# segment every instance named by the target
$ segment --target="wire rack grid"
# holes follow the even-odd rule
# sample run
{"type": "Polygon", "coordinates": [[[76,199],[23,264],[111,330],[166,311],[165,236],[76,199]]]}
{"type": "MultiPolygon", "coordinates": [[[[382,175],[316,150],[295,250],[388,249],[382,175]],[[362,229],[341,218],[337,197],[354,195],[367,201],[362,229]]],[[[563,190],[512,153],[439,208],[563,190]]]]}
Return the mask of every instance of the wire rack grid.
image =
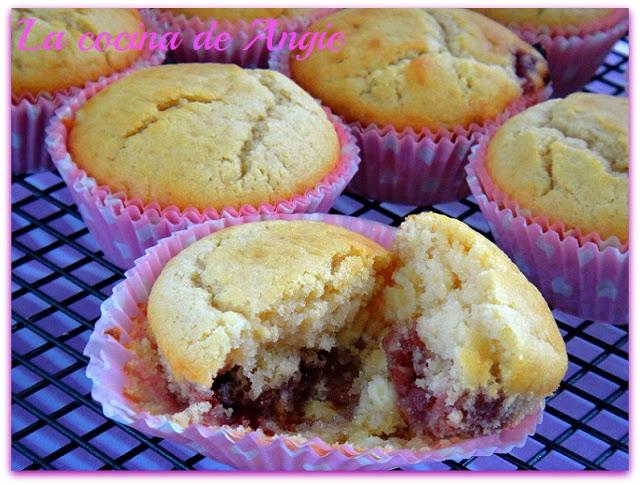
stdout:
{"type": "MultiPolygon", "coordinates": [[[[151,437],[103,417],[100,406],[90,398],[90,382],[85,375],[87,360],[82,353],[98,316],[100,303],[108,297],[113,286],[123,278],[123,270],[106,261],[84,224],[58,174],[53,172],[42,172],[37,174],[13,176],[12,184],[12,469],[17,470],[96,470],[113,469],[144,470],[231,470],[227,466],[167,440],[151,437]]],[[[523,447],[504,454],[419,466],[413,469],[456,470],[628,470],[628,328],[585,321],[553,311],[569,352],[569,370],[557,393],[548,400],[543,422],[523,447]]],[[[366,218],[397,226],[407,215],[428,209],[458,218],[490,238],[489,229],[473,198],[427,208],[379,203],[346,192],[337,202],[331,212],[366,218]]],[[[628,41],[625,37],[616,45],[585,90],[616,95],[624,94],[626,82],[624,74],[628,60],[628,41]]]]}

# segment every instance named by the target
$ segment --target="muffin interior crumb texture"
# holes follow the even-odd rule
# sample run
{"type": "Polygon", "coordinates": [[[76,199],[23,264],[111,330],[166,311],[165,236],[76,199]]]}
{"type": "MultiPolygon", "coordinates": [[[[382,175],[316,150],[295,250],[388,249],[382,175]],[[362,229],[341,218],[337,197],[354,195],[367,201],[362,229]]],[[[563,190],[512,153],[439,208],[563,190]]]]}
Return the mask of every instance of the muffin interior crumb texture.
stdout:
{"type": "Polygon", "coordinates": [[[540,296],[496,247],[456,221],[439,216],[420,217],[403,224],[392,253],[352,231],[321,223],[276,221],[241,225],[220,231],[189,246],[170,261],[154,285],[147,308],[135,322],[126,344],[133,356],[127,365],[126,395],[138,408],[165,415],[184,425],[194,422],[215,426],[223,424],[301,438],[319,436],[329,443],[349,442],[359,447],[410,447],[441,446],[467,437],[487,435],[512,425],[539,407],[543,397],[553,392],[566,368],[566,354],[556,326],[540,296]],[[529,373],[535,365],[544,372],[532,380],[529,373]],[[509,287],[500,285],[506,271],[509,287]]]}

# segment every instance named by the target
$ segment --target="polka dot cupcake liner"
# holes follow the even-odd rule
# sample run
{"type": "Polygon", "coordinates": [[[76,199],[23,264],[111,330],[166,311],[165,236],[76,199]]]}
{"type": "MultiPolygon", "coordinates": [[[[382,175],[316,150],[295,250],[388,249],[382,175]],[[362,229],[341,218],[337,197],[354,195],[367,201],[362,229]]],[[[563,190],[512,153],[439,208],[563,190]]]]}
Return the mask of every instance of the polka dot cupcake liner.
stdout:
{"type": "Polygon", "coordinates": [[[628,30],[628,9],[615,9],[610,15],[579,27],[557,28],[541,28],[529,25],[507,25],[511,30],[528,43],[542,48],[550,70],[552,86],[554,87],[553,97],[563,97],[584,87],[591,79],[614,45],[628,30]]]}
{"type": "MultiPolygon", "coordinates": [[[[142,68],[162,64],[165,59],[165,53],[161,51],[147,51],[126,70],[101,78],[97,81],[87,82],[84,87],[75,87],[55,93],[41,93],[35,96],[27,95],[12,98],[11,115],[11,161],[12,173],[27,173],[45,170],[55,169],[46,147],[45,140],[46,135],[45,130],[56,110],[62,106],[66,100],[79,95],[82,91],[115,75],[120,76],[125,75],[142,68]]],[[[148,17],[143,14],[143,19],[149,27],[150,21],[148,17]]]]}
{"type": "Polygon", "coordinates": [[[466,170],[469,187],[488,222],[497,244],[503,249],[533,284],[537,286],[551,307],[586,319],[617,324],[628,324],[629,272],[629,247],[614,237],[604,240],[596,233],[585,234],[543,217],[534,217],[499,189],[491,179],[486,168],[486,152],[491,135],[484,138],[474,149],[466,170]]]}
{"type": "MultiPolygon", "coordinates": [[[[193,49],[193,42],[198,34],[209,31],[214,19],[203,20],[197,17],[188,17],[182,14],[177,15],[169,11],[162,11],[158,9],[149,9],[148,12],[162,32],[181,32],[182,42],[171,54],[174,61],[179,62],[203,62],[234,63],[243,67],[254,68],[267,68],[269,53],[266,40],[259,40],[252,43],[248,49],[243,49],[257,36],[265,32],[265,26],[255,26],[250,22],[242,20],[238,21],[219,20],[215,32],[227,31],[231,35],[232,41],[228,48],[222,51],[199,49],[193,49]]],[[[299,32],[307,27],[314,21],[327,15],[337,9],[316,9],[312,14],[277,18],[276,40],[281,32],[299,32]]]]}
{"type": "MultiPolygon", "coordinates": [[[[547,87],[538,92],[522,97],[515,101],[499,116],[485,123],[434,132],[425,129],[418,133],[411,129],[398,131],[391,126],[382,127],[372,124],[365,126],[357,122],[349,124],[361,150],[362,165],[348,188],[355,193],[374,200],[413,205],[430,205],[462,199],[469,194],[464,171],[471,149],[482,135],[528,107],[547,99],[552,91],[547,87]]],[[[269,62],[269,67],[290,77],[289,60],[289,51],[272,52],[269,62]]]]}
{"type": "Polygon", "coordinates": [[[340,156],[334,169],[326,175],[312,188],[304,192],[272,204],[250,205],[200,210],[192,207],[181,210],[174,206],[162,206],[156,202],[144,202],[140,199],[130,198],[124,193],[112,191],[110,187],[101,185],[74,162],[67,148],[69,125],[82,105],[98,92],[123,76],[119,75],[96,83],[65,102],[64,106],[58,110],[47,130],[46,143],[53,162],[67,185],[87,227],[100,246],[107,259],[123,268],[131,267],[135,260],[144,254],[144,250],[175,231],[210,220],[258,214],[327,212],[355,174],[360,163],[359,150],[353,136],[340,119],[324,108],[337,133],[340,146],[340,156]]]}
{"type": "Polygon", "coordinates": [[[533,434],[542,417],[542,409],[526,417],[515,427],[506,429],[495,435],[462,441],[444,448],[415,450],[382,448],[360,449],[347,444],[329,444],[317,437],[306,437],[299,435],[283,435],[267,436],[259,430],[226,426],[207,426],[200,424],[182,425],[165,416],[152,415],[139,409],[124,394],[126,380],[124,366],[133,356],[123,343],[129,341],[133,320],[140,315],[142,305],[146,304],[152,285],[168,261],[180,251],[202,237],[230,226],[265,220],[313,220],[338,225],[359,233],[389,248],[395,237],[395,228],[371,221],[344,216],[321,214],[254,214],[246,217],[220,219],[200,224],[175,233],[148,250],[125,275],[125,280],[114,287],[113,295],[101,305],[101,314],[84,352],[89,359],[87,374],[93,384],[91,397],[101,404],[105,416],[148,434],[168,439],[192,448],[206,456],[243,470],[302,470],[315,471],[362,470],[386,470],[398,467],[507,452],[514,447],[523,445],[527,437],[533,434]],[[117,340],[112,337],[116,334],[120,336],[117,340]]]}

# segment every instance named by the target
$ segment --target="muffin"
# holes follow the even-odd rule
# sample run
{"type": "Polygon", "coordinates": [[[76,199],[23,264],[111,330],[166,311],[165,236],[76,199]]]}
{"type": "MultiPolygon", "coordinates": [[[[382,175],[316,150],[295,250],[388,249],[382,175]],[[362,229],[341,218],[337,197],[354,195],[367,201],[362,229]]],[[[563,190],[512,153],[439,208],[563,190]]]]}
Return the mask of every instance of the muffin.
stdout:
{"type": "Polygon", "coordinates": [[[456,199],[466,192],[462,168],[475,137],[484,130],[487,123],[501,120],[539,97],[546,84],[547,68],[543,58],[531,47],[508,30],[478,14],[465,9],[350,9],[337,12],[313,24],[310,31],[322,31],[331,23],[331,32],[342,32],[347,40],[339,51],[315,50],[306,60],[296,60],[296,51],[289,54],[281,68],[288,68],[292,79],[354,125],[363,153],[363,166],[351,186],[356,192],[373,198],[404,203],[427,204],[456,199]]]}
{"type": "Polygon", "coordinates": [[[563,341],[547,305],[538,291],[495,245],[459,221],[431,213],[409,217],[401,226],[393,250],[395,267],[389,286],[384,289],[384,315],[393,325],[384,342],[391,377],[398,395],[398,405],[410,428],[428,442],[491,434],[514,425],[540,406],[545,397],[554,392],[567,369],[567,356],[563,341]]]}
{"type": "Polygon", "coordinates": [[[262,213],[322,212],[328,210],[355,172],[359,162],[356,146],[345,126],[292,81],[279,73],[263,70],[245,70],[235,65],[217,64],[178,64],[144,69],[106,87],[83,104],[79,102],[63,113],[50,129],[52,155],[88,226],[109,259],[125,267],[161,238],[190,224],[223,217],[262,213]]]}
{"type": "Polygon", "coordinates": [[[108,32],[112,37],[121,32],[140,33],[145,31],[141,17],[136,9],[13,9],[11,18],[12,28],[12,96],[19,96],[27,94],[35,96],[41,93],[53,93],[75,87],[82,87],[86,81],[94,80],[121,70],[129,66],[141,55],[142,51],[127,49],[119,51],[110,46],[103,52],[93,49],[81,52],[77,43],[84,32],[108,32]],[[35,23],[30,30],[25,45],[27,49],[42,45],[49,32],[64,32],[65,47],[58,51],[34,50],[18,50],[18,42],[27,27],[18,21],[35,18],[35,23]]]}
{"type": "Polygon", "coordinates": [[[507,25],[511,24],[528,25],[539,27],[561,27],[563,28],[588,24],[591,22],[605,18],[615,12],[615,9],[597,8],[511,8],[477,8],[472,9],[499,22],[507,25]]]}
{"type": "Polygon", "coordinates": [[[119,32],[144,33],[145,26],[137,9],[12,9],[11,16],[12,38],[11,81],[12,103],[12,171],[19,172],[50,168],[50,160],[44,145],[45,127],[54,112],[70,94],[71,90],[84,88],[87,83],[131,68],[134,64],[141,65],[161,62],[164,56],[161,52],[150,58],[147,51],[126,49],[119,51],[109,46],[103,53],[93,49],[82,51],[77,47],[80,36],[85,32],[107,32],[114,36],[119,32]],[[49,32],[64,32],[65,46],[60,50],[30,50],[18,49],[20,38],[28,27],[23,21],[34,19],[24,45],[27,49],[42,45],[49,32]]]}
{"type": "Polygon", "coordinates": [[[548,302],[559,309],[585,318],[620,323],[628,320],[628,168],[628,102],[626,98],[576,92],[564,99],[548,101],[525,111],[505,123],[493,137],[483,142],[469,168],[471,186],[498,242],[540,289],[548,302]]]}
{"type": "Polygon", "coordinates": [[[337,165],[340,152],[338,136],[322,108],[308,95],[284,76],[274,72],[261,70],[244,70],[234,65],[210,64],[186,64],[155,67],[139,71],[108,87],[92,98],[78,111],[69,135],[69,150],[74,161],[100,184],[108,185],[115,192],[123,191],[131,198],[139,198],[146,202],[157,201],[161,206],[194,207],[198,209],[236,207],[276,202],[311,189],[337,165]]]}
{"type": "Polygon", "coordinates": [[[562,97],[579,90],[590,80],[613,46],[628,31],[628,9],[590,8],[537,8],[516,8],[512,9],[496,8],[488,8],[475,10],[509,27],[524,40],[538,47],[545,52],[545,56],[548,60],[555,97],[562,97]]]}
{"type": "Polygon", "coordinates": [[[308,59],[298,60],[291,53],[290,70],[292,79],[349,121],[366,125],[391,126],[398,132],[410,127],[414,131],[448,129],[488,121],[498,116],[514,101],[527,92],[534,92],[545,86],[546,64],[538,53],[507,30],[468,10],[422,9],[353,9],[337,12],[311,26],[311,31],[322,30],[327,23],[332,23],[332,32],[341,31],[348,40],[337,53],[329,50],[315,51],[308,59]]]}
{"type": "Polygon", "coordinates": [[[258,431],[269,436],[287,434],[306,441],[318,437],[328,444],[420,450],[442,448],[473,438],[499,434],[501,430],[516,429],[520,422],[540,411],[545,396],[552,394],[567,369],[566,351],[553,317],[539,293],[494,245],[458,221],[433,214],[422,214],[404,222],[390,251],[358,233],[330,224],[310,220],[257,222],[232,226],[204,237],[178,252],[161,270],[151,287],[146,307],[135,320],[126,345],[133,355],[126,365],[125,395],[138,409],[164,415],[186,427],[197,424],[216,428],[226,424],[241,432],[258,431]]]}
{"type": "MultiPolygon", "coordinates": [[[[164,268],[152,288],[147,309],[148,324],[171,385],[182,401],[191,404],[205,401],[211,403],[215,421],[277,432],[293,431],[308,420],[306,412],[332,414],[327,425],[339,426],[348,410],[357,402],[358,391],[352,388],[358,374],[363,349],[375,350],[376,336],[380,331],[372,299],[380,291],[389,257],[385,249],[365,237],[337,226],[311,221],[273,221],[240,225],[217,232],[196,242],[173,258],[164,268]]],[[[377,365],[380,373],[385,367],[377,365]]]]}
{"type": "Polygon", "coordinates": [[[533,107],[508,121],[495,135],[488,146],[487,157],[487,172],[498,188],[521,206],[528,209],[533,217],[545,217],[554,222],[561,222],[567,230],[576,229],[583,234],[597,233],[604,240],[614,237],[624,243],[628,238],[628,172],[629,166],[628,143],[628,98],[583,93],[575,93],[561,100],[552,100],[533,107]]]}
{"type": "Polygon", "coordinates": [[[273,42],[277,45],[283,32],[301,32],[314,19],[326,14],[330,9],[286,8],[162,8],[154,10],[154,14],[166,31],[173,32],[180,32],[183,42],[171,55],[176,62],[213,62],[238,64],[243,67],[266,68],[269,52],[265,34],[268,30],[262,19],[274,19],[273,42]],[[192,45],[201,33],[209,31],[214,28],[216,32],[228,32],[232,41],[222,50],[200,48],[195,50],[192,45]]]}

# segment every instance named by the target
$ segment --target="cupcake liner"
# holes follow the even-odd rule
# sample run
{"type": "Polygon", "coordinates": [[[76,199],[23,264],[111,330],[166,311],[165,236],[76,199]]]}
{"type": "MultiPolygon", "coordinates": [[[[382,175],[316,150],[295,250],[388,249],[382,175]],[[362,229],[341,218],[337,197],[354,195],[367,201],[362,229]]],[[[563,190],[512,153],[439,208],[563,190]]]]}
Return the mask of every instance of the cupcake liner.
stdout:
{"type": "MultiPolygon", "coordinates": [[[[166,52],[157,50],[153,52],[147,51],[127,69],[101,78],[97,81],[88,81],[84,87],[75,87],[54,93],[41,93],[35,96],[27,95],[12,98],[11,115],[11,161],[12,173],[25,173],[55,169],[45,143],[45,129],[57,110],[70,98],[78,95],[84,90],[113,77],[125,75],[142,68],[160,64],[165,60],[166,52]]],[[[150,27],[148,18],[143,15],[144,22],[150,27]]]]}
{"type": "Polygon", "coordinates": [[[627,244],[623,244],[615,237],[604,240],[596,233],[585,234],[543,217],[535,217],[498,189],[486,170],[486,152],[490,139],[488,135],[473,150],[467,170],[467,181],[479,207],[487,220],[496,242],[540,291],[550,306],[562,311],[585,319],[618,324],[628,323],[629,269],[629,253],[627,244]]]}
{"type": "MultiPolygon", "coordinates": [[[[193,48],[193,43],[197,35],[210,29],[213,19],[203,20],[197,17],[187,17],[181,14],[176,15],[169,11],[162,11],[153,8],[149,12],[163,32],[180,32],[182,36],[182,42],[178,48],[172,51],[172,59],[177,62],[201,62],[234,63],[243,67],[256,68],[266,68],[269,54],[266,40],[259,40],[254,43],[247,50],[243,49],[258,35],[265,32],[265,26],[242,20],[238,21],[219,20],[215,32],[227,31],[231,35],[232,41],[229,47],[223,51],[201,49],[197,50],[193,48]]],[[[314,21],[337,9],[326,9],[317,9],[312,14],[278,18],[277,23],[276,36],[284,31],[291,32],[299,32],[308,26],[314,21]]]]}
{"type": "Polygon", "coordinates": [[[507,452],[515,446],[522,446],[528,436],[534,433],[536,426],[542,419],[542,409],[526,417],[516,426],[491,436],[462,441],[446,448],[417,450],[380,448],[358,449],[348,444],[328,444],[320,439],[286,435],[266,436],[261,432],[238,427],[191,424],[185,427],[165,416],[155,416],[143,411],[137,411],[123,393],[125,382],[124,366],[131,357],[130,352],[119,341],[128,341],[133,319],[139,315],[141,305],[146,303],[152,286],[165,264],[175,255],[193,242],[214,232],[235,225],[264,220],[313,220],[338,225],[357,232],[389,248],[395,237],[395,228],[371,221],[344,216],[321,214],[254,214],[246,217],[219,219],[190,227],[175,233],[147,251],[125,275],[125,279],[114,288],[112,296],[102,304],[101,314],[84,352],[89,359],[87,375],[93,382],[92,397],[101,404],[106,416],[146,433],[172,440],[193,448],[204,455],[238,468],[256,470],[380,470],[422,463],[487,455],[507,452]],[[111,337],[109,330],[117,327],[120,337],[118,341],[111,337]]]}
{"type": "MultiPolygon", "coordinates": [[[[507,119],[532,105],[547,99],[551,91],[548,87],[533,94],[522,97],[515,101],[499,116],[482,124],[472,124],[467,127],[459,126],[449,130],[444,129],[434,132],[427,129],[417,132],[411,129],[400,131],[389,125],[381,127],[373,124],[365,126],[355,121],[349,125],[360,147],[362,163],[358,172],[349,185],[349,190],[362,196],[376,200],[404,204],[426,206],[465,198],[469,193],[464,170],[472,146],[476,144],[479,137],[495,126],[504,123],[507,119]]],[[[285,50],[271,53],[269,67],[290,77],[289,52],[285,50]]]]}
{"type": "Polygon", "coordinates": [[[226,207],[221,210],[188,208],[181,210],[174,206],[161,207],[157,202],[145,203],[139,199],[129,198],[123,193],[114,193],[108,186],[100,185],[73,161],[67,149],[68,124],[82,104],[102,89],[122,76],[114,76],[93,85],[65,103],[64,107],[58,110],[47,130],[47,145],[53,161],[69,189],[86,225],[108,259],[122,268],[129,268],[135,259],[144,254],[144,250],[176,230],[183,229],[190,225],[216,219],[256,214],[316,212],[327,212],[355,174],[360,163],[359,150],[352,135],[339,118],[324,108],[337,133],[341,149],[339,159],[334,169],[330,172],[314,187],[305,192],[272,204],[263,204],[256,206],[226,207]]]}
{"type": "Polygon", "coordinates": [[[628,30],[628,9],[614,9],[614,12],[606,17],[580,26],[545,28],[539,28],[529,25],[507,25],[511,30],[528,43],[542,47],[549,66],[553,90],[553,97],[563,97],[584,87],[591,79],[614,45],[628,30]]]}

